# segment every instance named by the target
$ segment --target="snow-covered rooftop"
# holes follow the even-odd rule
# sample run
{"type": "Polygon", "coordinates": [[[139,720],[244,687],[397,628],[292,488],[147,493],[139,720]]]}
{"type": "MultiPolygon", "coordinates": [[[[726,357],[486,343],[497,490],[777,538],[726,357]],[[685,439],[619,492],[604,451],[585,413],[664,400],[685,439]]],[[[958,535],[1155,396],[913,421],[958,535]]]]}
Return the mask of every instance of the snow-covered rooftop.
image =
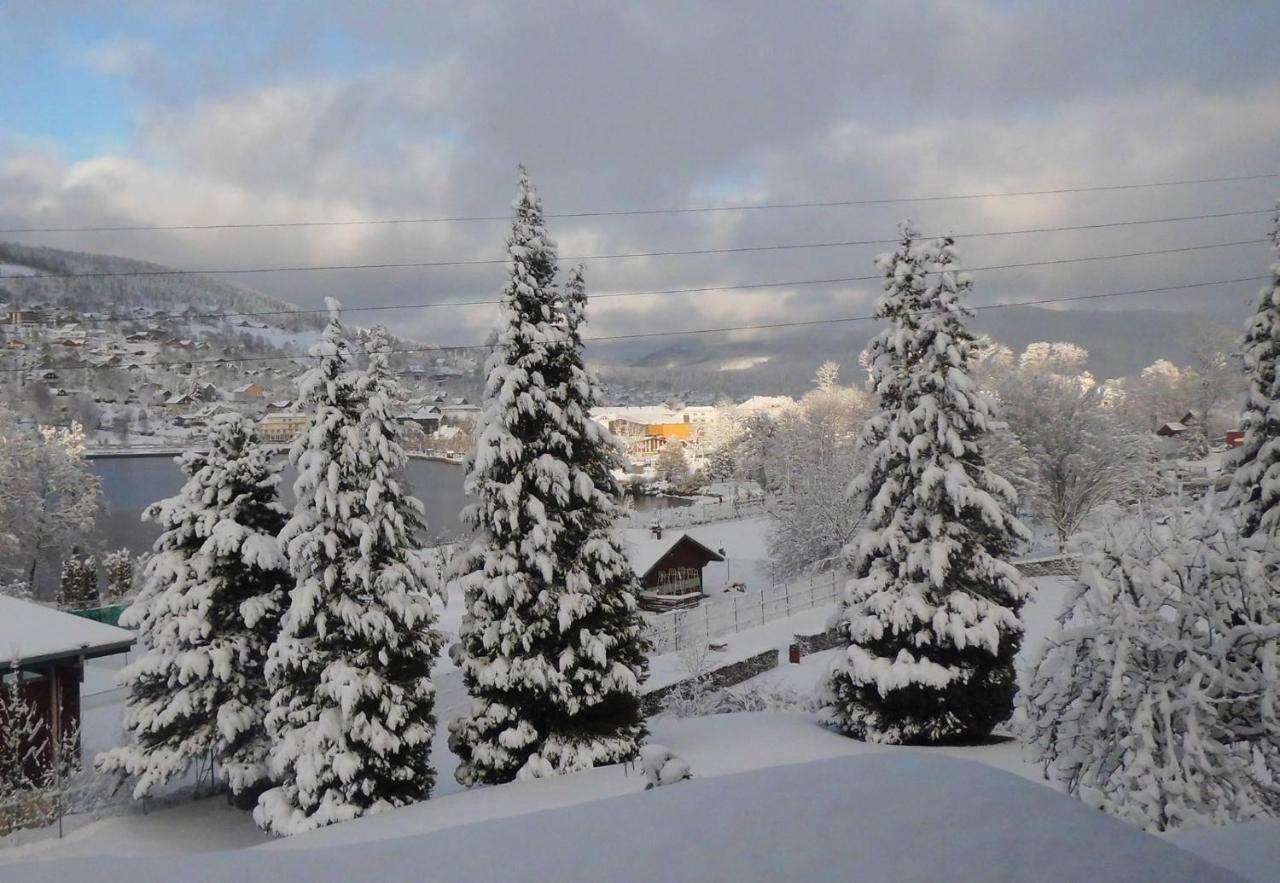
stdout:
{"type": "Polygon", "coordinates": [[[31,664],[69,655],[99,656],[126,650],[135,642],[135,634],[129,631],[27,601],[0,595],[0,668],[8,668],[15,660],[24,664],[31,664]]]}
{"type": "MultiPolygon", "coordinates": [[[[646,529],[632,529],[625,532],[625,541],[629,559],[637,576],[643,577],[661,558],[683,538],[688,537],[690,541],[703,545],[700,541],[685,532],[668,530],[664,530],[662,538],[656,538],[646,529]]],[[[713,553],[719,554],[716,549],[709,547],[713,553]]]]}

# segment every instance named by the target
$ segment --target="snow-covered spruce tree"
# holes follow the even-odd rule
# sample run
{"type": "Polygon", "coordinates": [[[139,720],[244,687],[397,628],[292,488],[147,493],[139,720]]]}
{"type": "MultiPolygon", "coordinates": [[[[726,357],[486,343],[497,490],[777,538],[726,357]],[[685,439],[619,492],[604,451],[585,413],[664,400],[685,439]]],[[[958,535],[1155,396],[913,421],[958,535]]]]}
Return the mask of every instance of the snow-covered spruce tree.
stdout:
{"type": "Polygon", "coordinates": [[[1273,575],[1239,537],[1239,524],[1212,511],[1178,512],[1146,523],[1120,522],[1085,552],[1080,577],[1039,660],[1035,663],[1022,701],[1028,718],[1026,738],[1031,754],[1072,793],[1098,807],[1153,830],[1229,822],[1280,813],[1280,591],[1273,575]]]}
{"type": "Polygon", "coordinates": [[[451,725],[450,746],[461,760],[456,776],[462,784],[495,783],[586,768],[634,757],[644,730],[638,692],[645,669],[640,623],[634,599],[635,577],[613,531],[618,489],[610,473],[620,460],[616,442],[589,418],[597,387],[580,354],[585,288],[576,272],[561,296],[555,283],[555,248],[544,227],[540,200],[522,170],[508,252],[511,260],[496,348],[488,363],[484,411],[468,463],[467,492],[478,501],[463,513],[478,536],[457,567],[468,610],[461,633],[461,666],[474,706],[451,725]]]}
{"type": "MultiPolygon", "coordinates": [[[[1231,497],[1241,508],[1245,536],[1261,532],[1274,536],[1280,535],[1280,372],[1277,364],[1280,359],[1280,260],[1272,266],[1270,284],[1260,292],[1255,313],[1250,320],[1241,345],[1249,383],[1241,425],[1244,431],[1244,442],[1233,459],[1235,467],[1231,497]]],[[[1280,206],[1272,222],[1271,238],[1280,259],[1280,206]]]]}
{"type": "Polygon", "coordinates": [[[223,415],[209,424],[208,452],[188,451],[178,462],[187,479],[178,495],[150,506],[143,515],[163,529],[145,569],[143,591],[122,617],[122,624],[137,628],[146,652],[122,671],[119,680],[130,689],[123,722],[129,743],[97,756],[97,769],[135,777],[134,798],[142,798],[192,764],[211,756],[223,767],[234,800],[250,803],[266,783],[267,739],[263,724],[269,694],[263,673],[268,649],[275,637],[289,582],[276,536],[287,518],[277,501],[278,477],[258,441],[253,423],[240,415],[223,415]]]}
{"type": "Polygon", "coordinates": [[[103,565],[106,583],[105,599],[109,602],[114,603],[122,600],[129,595],[133,587],[133,579],[134,567],[132,555],[128,548],[121,548],[104,556],[103,565]]]}
{"type": "Polygon", "coordinates": [[[866,513],[848,552],[855,575],[847,587],[837,623],[849,645],[819,689],[822,719],[849,735],[880,743],[926,743],[983,737],[1011,714],[1016,688],[1014,661],[1023,631],[1018,615],[1028,587],[1006,557],[1026,531],[1011,513],[1014,495],[1011,485],[985,466],[982,442],[995,422],[992,403],[968,373],[975,346],[960,299],[972,284],[955,270],[956,252],[949,238],[921,250],[907,226],[897,252],[880,259],[887,283],[876,314],[890,323],[871,344],[871,367],[879,412],[867,423],[861,439],[870,465],[852,488],[865,499],[866,513]],[[921,275],[925,268],[937,274],[930,284],[921,275]]]}
{"type": "Polygon", "coordinates": [[[414,550],[424,528],[421,503],[410,495],[400,476],[407,461],[391,406],[397,393],[383,342],[371,342],[368,371],[355,369],[335,301],[330,303],[331,317],[322,341],[311,352],[320,362],[299,380],[299,407],[310,414],[308,426],[291,448],[290,461],[297,468],[296,509],[279,536],[295,585],[266,669],[273,690],[266,725],[272,740],[269,765],[277,786],[261,796],[254,819],[273,834],[288,835],[418,801],[428,796],[435,779],[428,752],[434,732],[432,665],[442,645],[428,591],[432,575],[414,550]]]}
{"type": "Polygon", "coordinates": [[[59,587],[59,606],[68,610],[83,610],[97,606],[99,599],[97,560],[93,554],[86,555],[77,547],[73,547],[70,553],[63,559],[59,587]]]}

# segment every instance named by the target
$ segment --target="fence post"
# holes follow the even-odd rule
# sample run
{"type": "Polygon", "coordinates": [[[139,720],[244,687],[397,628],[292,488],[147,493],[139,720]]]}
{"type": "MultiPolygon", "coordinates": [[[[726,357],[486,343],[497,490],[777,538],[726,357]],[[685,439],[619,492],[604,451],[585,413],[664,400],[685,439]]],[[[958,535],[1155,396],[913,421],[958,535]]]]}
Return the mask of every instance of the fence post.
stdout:
{"type": "Polygon", "coordinates": [[[760,593],[761,624],[762,625],[766,622],[765,615],[765,591],[762,589],[760,593]]]}
{"type": "Polygon", "coordinates": [[[734,631],[736,635],[740,630],[739,625],[738,604],[736,592],[733,596],[734,631]]]}
{"type": "Polygon", "coordinates": [[[707,640],[710,641],[710,636],[709,613],[710,606],[703,604],[704,616],[704,629],[707,640]]]}
{"type": "Polygon", "coordinates": [[[791,614],[791,607],[789,591],[789,582],[784,584],[785,602],[786,611],[788,618],[791,614]]]}

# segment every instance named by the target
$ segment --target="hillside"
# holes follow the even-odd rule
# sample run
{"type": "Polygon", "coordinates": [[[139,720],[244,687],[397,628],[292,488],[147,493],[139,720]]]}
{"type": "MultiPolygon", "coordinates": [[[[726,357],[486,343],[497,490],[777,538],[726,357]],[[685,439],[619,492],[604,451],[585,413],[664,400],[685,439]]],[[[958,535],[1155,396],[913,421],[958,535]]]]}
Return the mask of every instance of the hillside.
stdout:
{"type": "MultiPolygon", "coordinates": [[[[308,362],[304,357],[327,321],[322,313],[304,310],[259,291],[205,275],[165,275],[173,268],[116,256],[0,242],[0,402],[36,423],[63,425],[76,420],[89,430],[91,444],[170,445],[184,441],[218,411],[232,409],[255,415],[290,409],[295,379],[308,362]],[[78,278],[49,278],[44,275],[89,274],[78,278]]],[[[416,408],[434,403],[443,406],[476,394],[478,363],[462,354],[413,353],[393,357],[416,408]]],[[[424,343],[392,336],[394,349],[422,350],[424,343]]]]}
{"type": "MultiPolygon", "coordinates": [[[[650,388],[672,395],[696,390],[710,401],[725,396],[740,398],[752,395],[799,395],[811,387],[815,368],[830,359],[843,365],[847,377],[852,377],[859,354],[877,330],[876,322],[863,322],[808,326],[731,339],[719,334],[669,340],[639,340],[593,346],[591,356],[610,385],[639,390],[650,388]]],[[[1051,310],[1038,307],[1013,307],[1005,309],[977,311],[973,323],[974,331],[988,335],[1018,352],[1034,341],[1068,341],[1084,347],[1091,353],[1087,369],[1098,379],[1132,375],[1161,358],[1185,364],[1189,344],[1202,330],[1226,328],[1232,335],[1239,330],[1197,314],[1159,310],[1051,310]]]]}
{"type": "Polygon", "coordinates": [[[258,318],[262,325],[290,331],[302,331],[321,328],[324,320],[313,314],[287,314],[298,307],[258,291],[209,276],[102,276],[66,279],[48,278],[21,278],[27,272],[60,274],[163,273],[174,268],[124,257],[0,242],[0,265],[5,265],[0,280],[0,302],[21,308],[35,305],[58,306],[84,314],[97,313],[116,316],[142,310],[157,313],[279,313],[258,318]]]}

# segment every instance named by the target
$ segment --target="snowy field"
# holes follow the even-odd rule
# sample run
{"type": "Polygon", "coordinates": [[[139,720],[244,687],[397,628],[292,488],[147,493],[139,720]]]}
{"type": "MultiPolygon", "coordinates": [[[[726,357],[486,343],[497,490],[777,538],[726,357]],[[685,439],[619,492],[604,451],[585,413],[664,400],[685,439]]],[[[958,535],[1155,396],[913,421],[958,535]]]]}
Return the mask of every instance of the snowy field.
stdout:
{"type": "Polygon", "coordinates": [[[982,748],[938,750],[876,748],[833,734],[802,714],[766,713],[655,721],[653,737],[691,762],[695,780],[646,793],[637,772],[616,765],[562,778],[472,790],[285,840],[268,841],[246,816],[213,799],[138,817],[105,819],[44,850],[15,850],[5,857],[59,859],[6,865],[5,881],[60,881],[78,878],[111,881],[267,879],[312,881],[361,879],[494,880],[810,879],[815,880],[1274,880],[1277,825],[1241,826],[1172,841],[1152,836],[1031,781],[991,767],[982,748]]]}
{"type": "MultiPolygon", "coordinates": [[[[981,746],[926,749],[886,748],[851,740],[824,728],[808,711],[766,712],[651,721],[651,741],[668,746],[692,765],[694,781],[646,793],[638,770],[618,765],[554,779],[464,790],[451,777],[456,760],[446,748],[446,723],[464,708],[467,698],[457,669],[443,656],[436,669],[438,730],[432,754],[439,778],[431,801],[283,840],[273,840],[220,797],[74,823],[62,841],[48,836],[0,849],[0,880],[29,881],[87,878],[110,881],[263,879],[654,879],[801,879],[1280,880],[1280,822],[1155,837],[1065,797],[1024,759],[1018,742],[1005,738],[981,746]],[[929,849],[917,848],[921,831],[929,831],[929,849]]],[[[712,660],[715,666],[786,646],[796,634],[824,630],[833,609],[825,606],[728,637],[712,660]]],[[[91,665],[85,682],[85,749],[99,751],[118,740],[122,692],[110,686],[115,659],[91,665]]],[[[826,651],[771,671],[742,686],[808,698],[837,651],[826,651]]],[[[1043,642],[1070,584],[1064,577],[1043,577],[1025,613],[1028,630],[1025,655],[1043,642]]],[[[678,653],[652,658],[651,689],[672,683],[687,675],[678,653]]],[[[459,597],[442,610],[440,626],[453,634],[462,616],[459,597]]]]}

